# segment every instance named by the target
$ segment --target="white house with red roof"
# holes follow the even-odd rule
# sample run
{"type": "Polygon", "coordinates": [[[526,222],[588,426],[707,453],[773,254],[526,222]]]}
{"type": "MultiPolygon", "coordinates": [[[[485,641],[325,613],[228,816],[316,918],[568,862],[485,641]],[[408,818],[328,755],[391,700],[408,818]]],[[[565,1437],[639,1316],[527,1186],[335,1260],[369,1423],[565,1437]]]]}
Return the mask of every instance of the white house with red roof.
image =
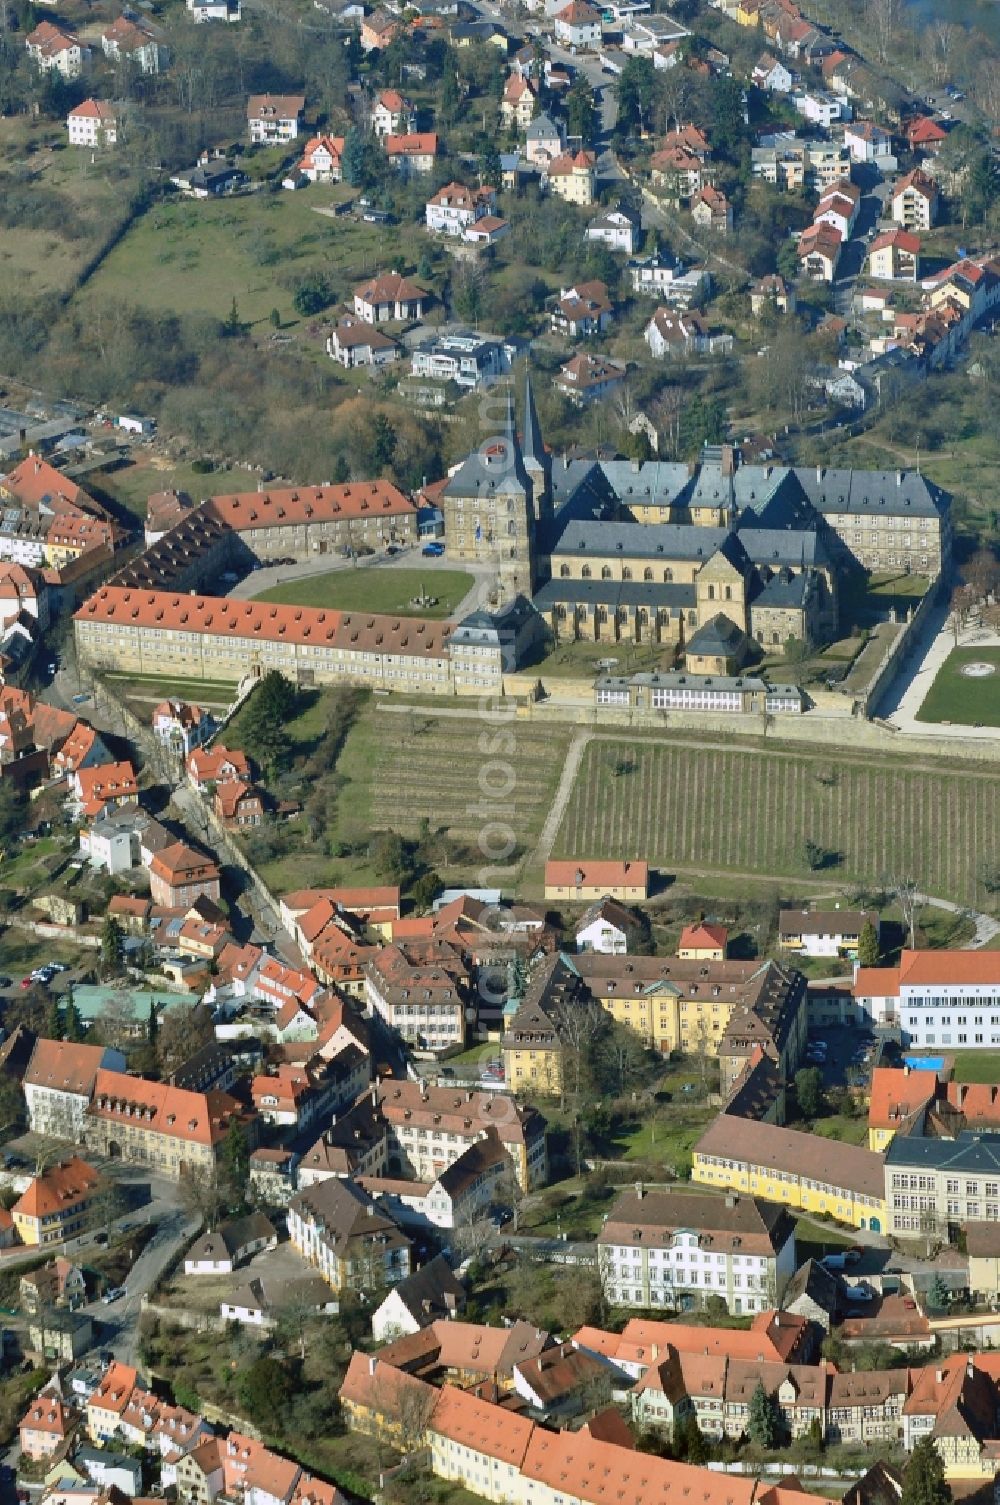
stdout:
{"type": "Polygon", "coordinates": [[[84,99],[83,104],[75,105],[66,117],[66,128],[71,146],[89,146],[93,151],[103,146],[114,146],[117,142],[117,107],[105,99],[84,99]]]}
{"type": "Polygon", "coordinates": [[[296,171],[300,173],[312,183],[338,182],[342,180],[342,160],[345,142],[345,138],[322,135],[311,138],[306,144],[302,157],[297,165],[296,171]]]}
{"type": "Polygon", "coordinates": [[[938,185],[930,175],[918,168],[905,175],[897,184],[892,194],[891,207],[892,218],[905,229],[913,231],[928,231],[937,219],[940,195],[938,185]]]}
{"type": "Polygon", "coordinates": [[[25,47],[33,63],[43,72],[54,71],[60,73],[63,78],[71,80],[80,76],[89,60],[90,50],[72,33],[60,26],[46,20],[41,22],[25,39],[25,47]]]}
{"type": "Polygon", "coordinates": [[[814,280],[833,282],[843,245],[843,238],[838,228],[824,220],[811,224],[801,235],[798,246],[798,254],[804,275],[814,280]]]}
{"type": "Polygon", "coordinates": [[[381,89],[375,96],[370,110],[370,122],[373,133],[380,138],[395,135],[405,135],[413,132],[416,124],[416,112],[411,102],[396,89],[381,89]]]}
{"type": "Polygon", "coordinates": [[[208,741],[215,732],[217,724],[213,716],[201,707],[176,700],[168,700],[157,704],[152,713],[152,733],[162,745],[185,757],[208,741]]]}
{"type": "Polygon", "coordinates": [[[854,162],[874,165],[884,172],[895,172],[897,161],[892,149],[892,136],[888,131],[869,120],[861,120],[848,125],[844,133],[844,143],[854,162]]]}
{"type": "Polygon", "coordinates": [[[138,785],[136,772],[131,762],[124,761],[81,768],[71,775],[70,783],[83,815],[91,820],[108,810],[116,809],[127,804],[134,805],[138,803],[138,785]]]}
{"type": "Polygon", "coordinates": [[[554,18],[554,30],[556,41],[572,50],[593,50],[600,46],[602,38],[602,21],[601,12],[585,0],[572,0],[556,12],[554,18]]]}
{"type": "Polygon", "coordinates": [[[439,136],[433,132],[389,134],[385,139],[386,153],[390,165],[404,176],[429,173],[433,171],[439,151],[439,136]]]}
{"type": "Polygon", "coordinates": [[[897,226],[878,235],[871,243],[868,254],[867,267],[869,275],[880,280],[895,280],[917,282],[919,274],[920,240],[917,234],[897,226]]]}
{"type": "Polygon", "coordinates": [[[353,299],[355,316],[371,324],[393,321],[408,321],[421,319],[430,296],[417,284],[396,271],[377,275],[354,289],[353,299]]]}
{"type": "Polygon", "coordinates": [[[586,353],[574,356],[560,368],[560,373],[554,384],[558,390],[578,404],[601,400],[620,391],[624,385],[626,377],[625,364],[586,353]]]}
{"type": "Polygon", "coordinates": [[[213,748],[196,746],[189,754],[185,763],[188,777],[194,788],[203,793],[212,785],[228,780],[250,780],[252,776],[251,765],[245,753],[239,749],[230,750],[218,742],[213,748]]]}
{"type": "Polygon", "coordinates": [[[124,60],[145,76],[159,73],[166,54],[157,36],[147,24],[122,15],[102,32],[101,42],[104,55],[113,61],[124,60]]]}
{"type": "Polygon", "coordinates": [[[272,144],[292,142],[301,132],[305,108],[305,96],[284,96],[267,94],[260,96],[251,96],[248,101],[247,114],[249,138],[252,144],[272,144]]]}
{"type": "Polygon", "coordinates": [[[491,187],[468,188],[463,184],[453,181],[439,189],[425,204],[425,221],[428,231],[453,237],[464,237],[466,231],[478,220],[496,212],[496,190],[491,187]]]}
{"type": "Polygon", "coordinates": [[[526,129],[533,119],[538,102],[538,90],[530,78],[515,72],[508,77],[501,101],[501,116],[506,128],[526,129]]]}

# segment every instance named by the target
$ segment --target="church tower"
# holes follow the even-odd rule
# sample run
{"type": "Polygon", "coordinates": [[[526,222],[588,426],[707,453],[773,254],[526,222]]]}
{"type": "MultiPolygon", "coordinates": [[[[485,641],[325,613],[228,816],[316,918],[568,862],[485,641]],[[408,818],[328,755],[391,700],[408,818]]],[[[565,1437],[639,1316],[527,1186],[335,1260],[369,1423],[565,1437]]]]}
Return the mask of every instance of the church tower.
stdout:
{"type": "Polygon", "coordinates": [[[532,501],[533,515],[536,522],[544,522],[553,516],[553,508],[550,458],[545,450],[531,385],[530,370],[526,365],[522,455],[524,466],[532,484],[532,501]]]}

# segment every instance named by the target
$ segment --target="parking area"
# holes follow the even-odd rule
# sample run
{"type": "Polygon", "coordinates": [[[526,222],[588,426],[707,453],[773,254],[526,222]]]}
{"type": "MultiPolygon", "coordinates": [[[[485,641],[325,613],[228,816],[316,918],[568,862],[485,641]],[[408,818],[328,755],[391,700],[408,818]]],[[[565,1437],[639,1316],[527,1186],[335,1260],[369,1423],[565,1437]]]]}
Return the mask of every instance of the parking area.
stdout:
{"type": "Polygon", "coordinates": [[[807,1064],[817,1066],[822,1070],[824,1087],[862,1086],[867,1084],[878,1055],[878,1042],[870,1029],[828,1025],[821,1030],[810,1031],[807,1052],[807,1064]]]}

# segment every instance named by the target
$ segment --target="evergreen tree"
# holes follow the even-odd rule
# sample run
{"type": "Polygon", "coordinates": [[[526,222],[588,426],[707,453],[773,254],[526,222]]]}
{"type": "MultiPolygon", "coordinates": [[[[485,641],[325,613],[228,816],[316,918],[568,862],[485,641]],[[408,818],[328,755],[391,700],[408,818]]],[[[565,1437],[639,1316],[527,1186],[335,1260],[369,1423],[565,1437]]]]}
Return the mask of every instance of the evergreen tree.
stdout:
{"type": "Polygon", "coordinates": [[[458,115],[461,99],[457,70],[453,51],[449,47],[444,59],[438,97],[438,113],[444,124],[452,124],[458,115]]]}
{"type": "Polygon", "coordinates": [[[480,158],[479,175],[481,185],[492,187],[499,190],[502,182],[502,166],[499,153],[495,144],[491,144],[483,153],[480,158]]]}
{"type": "Polygon", "coordinates": [[[292,685],[279,671],[273,670],[266,674],[249,699],[243,714],[244,733],[249,749],[269,775],[279,772],[287,761],[291,745],[286,726],[295,709],[296,696],[292,685]]]}
{"type": "Polygon", "coordinates": [[[61,1040],[63,1036],[63,1025],[59,1002],[54,995],[49,1002],[46,1021],[46,1037],[55,1040],[61,1040]]]}
{"type": "Polygon", "coordinates": [[[950,1303],[950,1290],[939,1271],[934,1276],[928,1292],[928,1304],[934,1311],[944,1311],[950,1303]]]}
{"type": "Polygon", "coordinates": [[[373,468],[380,471],[392,463],[397,447],[397,434],[387,414],[381,411],[376,414],[373,422],[370,454],[373,468]]]}
{"type": "Polygon", "coordinates": [[[904,1471],[901,1505],[952,1505],[952,1491],[945,1478],[943,1462],[932,1438],[927,1436],[916,1443],[904,1471]]]}
{"type": "Polygon", "coordinates": [[[249,1180],[249,1144],[245,1128],[241,1123],[235,1121],[229,1129],[222,1152],[222,1174],[231,1209],[236,1209],[246,1203],[249,1180]]]}
{"type": "Polygon", "coordinates": [[[576,76],[567,94],[565,103],[568,133],[572,136],[580,137],[584,147],[588,147],[595,137],[597,126],[597,115],[593,92],[584,74],[580,72],[576,76]]]}
{"type": "Polygon", "coordinates": [[[102,969],[107,976],[115,976],[121,971],[124,949],[124,936],[120,924],[113,915],[108,914],[104,922],[101,939],[101,957],[102,969]]]}
{"type": "Polygon", "coordinates": [[[78,1009],[71,996],[66,1005],[64,1013],[64,1038],[68,1041],[76,1043],[83,1039],[83,1031],[82,1020],[78,1009]]]}
{"type": "Polygon", "coordinates": [[[794,1080],[797,1100],[800,1113],[804,1118],[813,1119],[819,1115],[823,1106],[823,1083],[822,1072],[816,1067],[807,1067],[796,1072],[794,1080]]]}
{"type": "Polygon", "coordinates": [[[366,143],[363,135],[356,127],[352,127],[346,132],[342,157],[342,170],[344,179],[352,186],[359,187],[364,185],[366,169],[366,143]]]}
{"type": "Polygon", "coordinates": [[[147,1041],[150,1048],[155,1054],[159,1030],[158,1010],[155,1000],[151,998],[149,1008],[147,1027],[147,1041]]]}
{"type": "Polygon", "coordinates": [[[762,1382],[758,1383],[751,1397],[747,1425],[747,1435],[750,1441],[765,1449],[771,1449],[776,1445],[779,1433],[778,1416],[774,1402],[765,1389],[762,1382]]]}
{"type": "Polygon", "coordinates": [[[871,920],[867,920],[863,926],[859,936],[858,951],[858,962],[861,967],[869,968],[878,966],[880,957],[878,937],[875,927],[871,920]]]}
{"type": "Polygon", "coordinates": [[[692,1413],[687,1416],[685,1424],[685,1453],[687,1461],[691,1464],[697,1466],[702,1466],[708,1462],[709,1456],[709,1447],[699,1425],[696,1414],[692,1413]]]}
{"type": "Polygon", "coordinates": [[[222,332],[224,336],[232,338],[241,336],[244,332],[244,327],[240,315],[237,300],[234,294],[229,313],[222,326],[222,332]]]}
{"type": "Polygon", "coordinates": [[[652,59],[636,55],[625,63],[615,86],[618,108],[617,130],[624,135],[647,128],[651,122],[655,85],[655,71],[652,59]]]}

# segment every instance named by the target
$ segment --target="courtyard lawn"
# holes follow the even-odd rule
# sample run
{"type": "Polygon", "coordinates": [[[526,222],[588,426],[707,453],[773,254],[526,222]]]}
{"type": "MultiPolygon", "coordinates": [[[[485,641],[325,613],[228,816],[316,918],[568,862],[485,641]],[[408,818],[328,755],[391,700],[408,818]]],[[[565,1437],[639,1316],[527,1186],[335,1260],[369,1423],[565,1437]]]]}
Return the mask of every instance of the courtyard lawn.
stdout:
{"type": "Polygon", "coordinates": [[[292,605],[375,612],[416,614],[429,619],[443,619],[453,613],[475,583],[473,576],[459,571],[433,569],[377,567],[360,567],[356,569],[344,568],[300,579],[291,578],[264,592],[255,599],[292,605]],[[419,608],[411,603],[423,592],[436,600],[436,605],[419,608]]]}
{"type": "Polygon", "coordinates": [[[977,725],[1000,726],[1000,649],[970,646],[953,649],[938,672],[917,714],[917,721],[963,725],[977,725]],[[994,672],[978,677],[971,676],[961,671],[970,664],[989,665],[994,672]]]}
{"type": "Polygon", "coordinates": [[[954,1079],[961,1083],[991,1084],[1000,1082],[1000,1051],[987,1051],[977,1050],[952,1052],[945,1047],[944,1053],[954,1061],[954,1079]]]}

